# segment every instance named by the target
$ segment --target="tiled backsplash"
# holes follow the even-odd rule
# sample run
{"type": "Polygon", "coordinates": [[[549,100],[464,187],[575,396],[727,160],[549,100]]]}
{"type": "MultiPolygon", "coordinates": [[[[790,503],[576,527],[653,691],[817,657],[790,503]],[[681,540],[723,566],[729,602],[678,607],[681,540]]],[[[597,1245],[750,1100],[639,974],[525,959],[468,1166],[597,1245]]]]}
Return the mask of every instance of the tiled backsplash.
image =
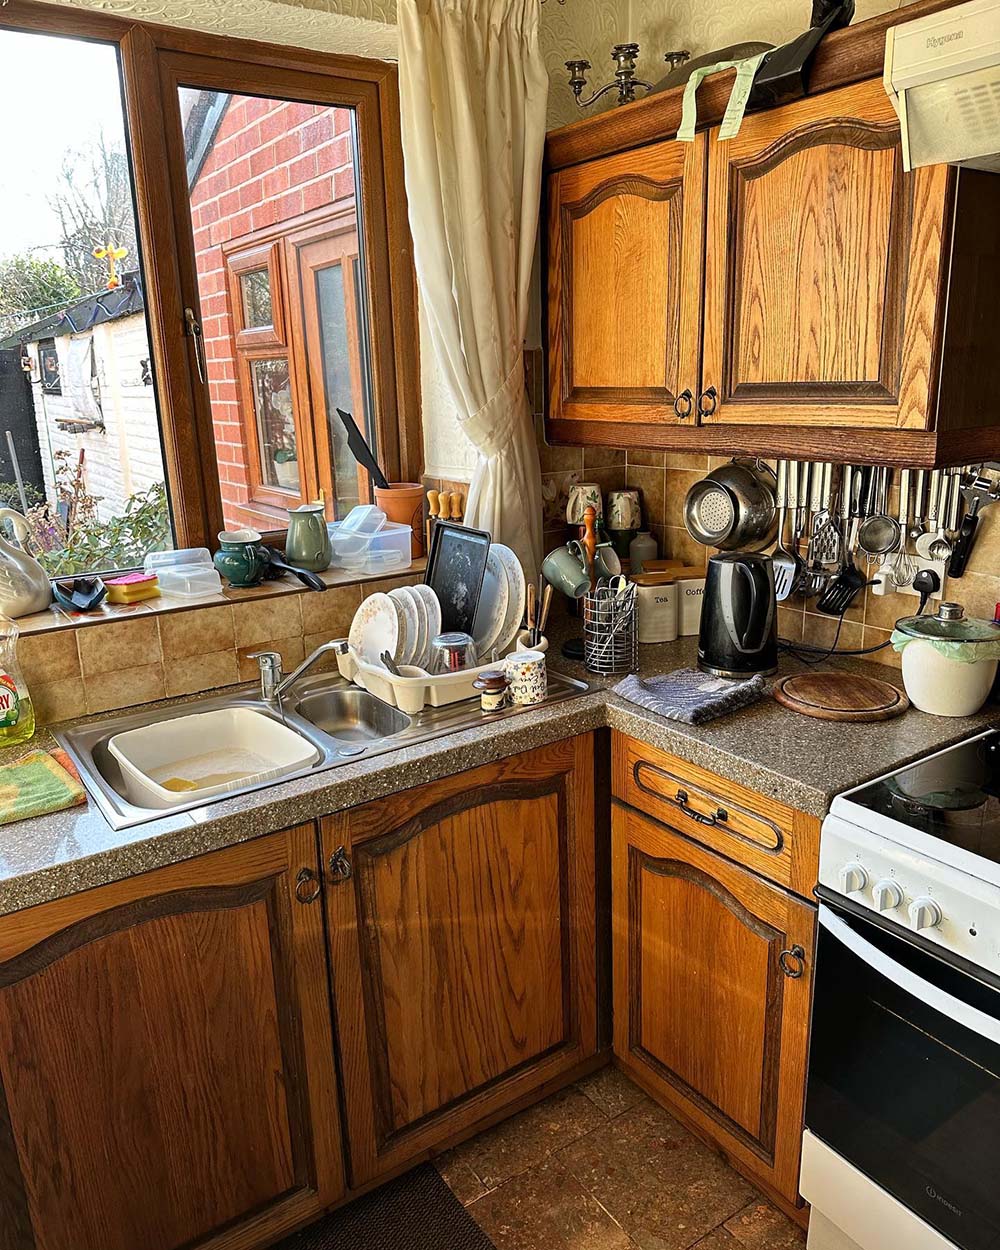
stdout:
{"type": "Polygon", "coordinates": [[[377,591],[421,580],[422,561],[392,580],[348,581],[343,575],[329,574],[332,584],[324,592],[306,591],[296,583],[274,582],[252,591],[231,591],[183,608],[158,600],[83,623],[58,622],[54,613],[48,628],[33,617],[18,643],[18,657],[41,725],[254,680],[259,666],[248,654],[261,650],[278,651],[287,672],[323,642],[346,634],[361,599],[377,591]]]}
{"type": "MultiPolygon", "coordinates": [[[[704,563],[711,552],[692,539],[683,524],[683,505],[689,487],[724,458],[636,449],[603,449],[550,446],[544,441],[541,353],[530,353],[526,359],[526,372],[536,420],[543,483],[545,550],[565,541],[565,512],[570,487],[578,481],[597,481],[603,492],[624,486],[641,489],[645,521],[658,542],[661,556],[695,565],[704,563]]],[[[982,511],[978,540],[963,578],[945,580],[944,598],[964,604],[967,614],[992,619],[995,606],[1000,600],[1000,504],[982,511]]],[[[895,594],[878,596],[869,588],[847,612],[836,644],[841,649],[857,649],[887,642],[896,619],[915,612],[919,601],[914,596],[895,594]]],[[[779,634],[786,639],[824,646],[832,644],[838,620],[815,611],[815,601],[796,598],[779,607],[779,634]]],[[[889,647],[870,656],[871,660],[899,666],[899,655],[889,647]]]]}

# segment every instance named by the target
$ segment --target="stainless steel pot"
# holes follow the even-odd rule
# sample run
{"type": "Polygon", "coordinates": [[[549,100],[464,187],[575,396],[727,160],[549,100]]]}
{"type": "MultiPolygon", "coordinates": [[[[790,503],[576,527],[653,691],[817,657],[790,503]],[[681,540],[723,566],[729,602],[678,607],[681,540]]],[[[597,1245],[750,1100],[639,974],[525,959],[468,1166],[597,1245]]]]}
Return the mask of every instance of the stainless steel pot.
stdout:
{"type": "Polygon", "coordinates": [[[777,515],[775,503],[775,474],[764,462],[754,459],[735,459],[711,472],[689,489],[684,506],[684,520],[688,531],[698,543],[722,550],[760,551],[774,541],[777,529],[777,515]]]}

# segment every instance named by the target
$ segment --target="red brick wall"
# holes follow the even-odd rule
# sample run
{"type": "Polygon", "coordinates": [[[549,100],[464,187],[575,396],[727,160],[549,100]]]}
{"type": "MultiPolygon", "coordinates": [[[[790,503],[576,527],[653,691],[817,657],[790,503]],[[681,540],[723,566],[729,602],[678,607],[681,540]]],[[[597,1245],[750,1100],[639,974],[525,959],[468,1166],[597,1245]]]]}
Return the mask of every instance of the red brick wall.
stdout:
{"type": "Polygon", "coordinates": [[[345,109],[253,97],[233,96],[191,194],[191,208],[216,448],[226,526],[274,527],[274,519],[255,510],[249,498],[246,454],[232,335],[233,328],[222,245],[354,195],[350,111],[345,109]]]}

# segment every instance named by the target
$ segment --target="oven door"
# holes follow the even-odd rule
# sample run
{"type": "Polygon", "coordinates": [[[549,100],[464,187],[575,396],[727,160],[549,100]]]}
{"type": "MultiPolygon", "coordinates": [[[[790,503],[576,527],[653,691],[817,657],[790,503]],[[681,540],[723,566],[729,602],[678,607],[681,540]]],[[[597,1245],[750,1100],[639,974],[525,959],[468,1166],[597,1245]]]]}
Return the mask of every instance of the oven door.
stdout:
{"type": "Polygon", "coordinates": [[[821,903],[805,1125],[813,1134],[963,1250],[998,1250],[1000,1237],[1000,991],[921,946],[901,930],[881,926],[827,901],[821,903]]]}

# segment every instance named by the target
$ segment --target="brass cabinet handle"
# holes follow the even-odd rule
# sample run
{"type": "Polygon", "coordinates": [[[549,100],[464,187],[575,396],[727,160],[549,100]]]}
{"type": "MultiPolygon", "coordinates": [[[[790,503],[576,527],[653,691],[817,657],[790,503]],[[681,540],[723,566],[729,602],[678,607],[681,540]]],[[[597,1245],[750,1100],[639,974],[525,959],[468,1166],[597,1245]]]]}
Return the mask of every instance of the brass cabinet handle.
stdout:
{"type": "Polygon", "coordinates": [[[714,826],[721,823],[725,823],[728,819],[728,812],[720,806],[713,815],[700,813],[690,806],[688,793],[680,787],[676,793],[674,801],[680,809],[686,815],[700,824],[708,826],[714,826]]]}
{"type": "Polygon", "coordinates": [[[714,386],[710,386],[700,394],[698,405],[699,414],[703,417],[713,415],[718,406],[718,392],[714,386]],[[707,399],[708,404],[704,403],[707,399]]]}
{"type": "Polygon", "coordinates": [[[338,884],[350,879],[353,869],[345,847],[340,845],[332,854],[329,861],[329,871],[338,884]]]}
{"type": "Polygon", "coordinates": [[[690,416],[693,410],[693,404],[694,398],[691,390],[687,388],[676,396],[673,405],[674,412],[679,419],[683,420],[690,416]]]}
{"type": "Polygon", "coordinates": [[[779,964],[784,975],[790,979],[798,979],[803,976],[805,969],[805,950],[800,944],[794,944],[791,948],[782,950],[779,956],[779,964]]]}
{"type": "Polygon", "coordinates": [[[316,901],[320,893],[321,887],[318,876],[308,867],[304,867],[299,870],[295,880],[295,897],[300,903],[307,904],[316,901]]]}

